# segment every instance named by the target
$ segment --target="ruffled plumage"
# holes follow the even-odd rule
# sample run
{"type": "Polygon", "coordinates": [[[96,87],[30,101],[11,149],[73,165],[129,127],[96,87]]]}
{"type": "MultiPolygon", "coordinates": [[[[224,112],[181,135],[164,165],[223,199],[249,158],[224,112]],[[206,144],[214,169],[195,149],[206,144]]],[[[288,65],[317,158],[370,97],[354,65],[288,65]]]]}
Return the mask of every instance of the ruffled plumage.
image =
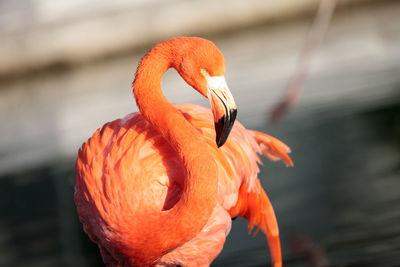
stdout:
{"type": "MultiPolygon", "coordinates": [[[[141,211],[133,216],[149,215],[170,209],[181,197],[184,175],[184,169],[176,153],[167,142],[140,113],[132,113],[123,118],[106,124],[91,137],[81,148],[76,165],[78,176],[75,197],[79,214],[85,230],[94,241],[99,244],[105,262],[111,266],[120,266],[109,252],[113,250],[113,244],[127,231],[135,231],[134,226],[135,220],[129,217],[132,210],[141,211]]],[[[263,154],[273,160],[283,159],[288,166],[293,164],[286,153],[290,152],[289,148],[277,139],[261,133],[245,129],[239,122],[235,122],[231,133],[224,146],[217,148],[215,141],[215,133],[211,110],[195,105],[175,105],[189,122],[204,136],[209,150],[218,166],[218,203],[207,223],[193,239],[166,254],[158,260],[157,264],[174,264],[184,266],[208,266],[221,250],[231,226],[231,218],[239,215],[248,219],[250,229],[257,224],[267,236],[272,254],[276,261],[280,262],[280,250],[278,230],[274,213],[268,199],[257,178],[259,158],[257,154],[263,154]]]]}

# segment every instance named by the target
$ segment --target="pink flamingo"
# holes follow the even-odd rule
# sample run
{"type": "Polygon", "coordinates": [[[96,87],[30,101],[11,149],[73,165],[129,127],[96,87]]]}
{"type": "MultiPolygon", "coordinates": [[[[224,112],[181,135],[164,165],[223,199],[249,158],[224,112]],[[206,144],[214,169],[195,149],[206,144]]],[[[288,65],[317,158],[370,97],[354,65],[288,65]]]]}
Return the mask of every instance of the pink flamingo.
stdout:
{"type": "Polygon", "coordinates": [[[273,160],[283,159],[286,164],[292,166],[288,147],[277,139],[259,132],[245,129],[239,122],[234,123],[236,115],[236,105],[224,79],[225,63],[223,55],[212,42],[201,38],[181,37],[159,43],[144,56],[138,67],[133,85],[135,98],[140,111],[108,123],[96,131],[90,139],[82,145],[76,162],[77,178],[74,197],[81,222],[90,238],[98,244],[104,262],[109,266],[207,266],[219,255],[231,226],[231,217],[242,216],[249,220],[249,231],[257,225],[266,235],[271,254],[273,266],[277,267],[282,265],[278,227],[272,206],[257,177],[259,158],[257,153],[262,154],[273,160]],[[191,86],[210,101],[211,110],[197,105],[171,105],[161,91],[161,80],[164,73],[171,67],[176,69],[182,78],[191,86]]]}

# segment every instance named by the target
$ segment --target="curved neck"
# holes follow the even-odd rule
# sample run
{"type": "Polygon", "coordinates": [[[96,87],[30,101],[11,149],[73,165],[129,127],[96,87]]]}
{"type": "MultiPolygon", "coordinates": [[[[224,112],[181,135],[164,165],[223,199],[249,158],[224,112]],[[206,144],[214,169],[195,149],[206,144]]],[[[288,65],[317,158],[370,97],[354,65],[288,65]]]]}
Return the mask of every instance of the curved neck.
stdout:
{"type": "Polygon", "coordinates": [[[185,119],[183,115],[170,104],[162,93],[161,88],[162,77],[168,68],[172,67],[177,54],[174,48],[164,45],[155,47],[143,58],[139,65],[133,85],[136,102],[142,114],[146,119],[170,144],[180,158],[185,170],[185,179],[181,198],[170,210],[161,212],[161,215],[154,219],[160,222],[151,222],[161,228],[159,235],[152,233],[152,240],[155,250],[160,247],[159,251],[148,252],[161,255],[189,240],[199,233],[208,220],[216,203],[217,192],[218,188],[217,166],[208,150],[204,137],[185,119]],[[167,244],[163,236],[166,232],[170,237],[167,244]]]}

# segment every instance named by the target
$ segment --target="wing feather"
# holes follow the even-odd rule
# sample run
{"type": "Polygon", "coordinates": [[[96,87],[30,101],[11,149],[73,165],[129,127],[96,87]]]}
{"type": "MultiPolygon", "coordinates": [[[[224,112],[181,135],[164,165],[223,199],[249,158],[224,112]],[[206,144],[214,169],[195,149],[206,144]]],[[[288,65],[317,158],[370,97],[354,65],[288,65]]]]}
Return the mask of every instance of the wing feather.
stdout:
{"type": "MultiPolygon", "coordinates": [[[[85,223],[85,229],[93,240],[97,238],[92,231],[104,231],[105,237],[116,216],[123,216],[125,210],[140,205],[146,210],[165,210],[170,208],[180,199],[184,176],[183,168],[177,155],[171,148],[166,140],[138,113],[132,113],[121,119],[105,124],[101,130],[97,130],[93,136],[80,150],[76,167],[79,172],[86,176],[85,185],[78,186],[84,190],[91,190],[90,194],[76,194],[77,197],[93,197],[89,201],[93,202],[102,216],[84,216],[88,218],[103,218],[103,221],[85,223]],[[117,199],[128,194],[118,194],[119,190],[128,190],[136,193],[128,199],[117,199]],[[123,179],[136,179],[135,183],[124,183],[123,179]],[[123,188],[122,184],[129,184],[136,188],[123,188]],[[99,195],[106,195],[103,200],[99,195]]],[[[175,105],[185,117],[204,137],[208,147],[218,166],[218,196],[219,202],[213,214],[203,231],[193,241],[199,250],[212,246],[215,252],[211,258],[203,262],[212,261],[220,251],[231,226],[230,217],[239,215],[248,219],[250,230],[256,225],[266,234],[273,259],[278,263],[280,259],[280,248],[278,228],[272,206],[257,177],[259,170],[257,163],[261,163],[258,154],[263,154],[273,160],[283,159],[288,166],[294,165],[287,153],[291,151],[287,146],[275,138],[256,131],[246,130],[237,120],[225,145],[219,149],[216,144],[215,130],[211,110],[195,105],[175,105]]],[[[187,253],[190,243],[174,253],[187,253]]],[[[84,207],[77,207],[83,212],[95,212],[84,207]]],[[[165,254],[165,260],[172,258],[165,254]]],[[[107,258],[106,250],[103,256],[107,258]]]]}

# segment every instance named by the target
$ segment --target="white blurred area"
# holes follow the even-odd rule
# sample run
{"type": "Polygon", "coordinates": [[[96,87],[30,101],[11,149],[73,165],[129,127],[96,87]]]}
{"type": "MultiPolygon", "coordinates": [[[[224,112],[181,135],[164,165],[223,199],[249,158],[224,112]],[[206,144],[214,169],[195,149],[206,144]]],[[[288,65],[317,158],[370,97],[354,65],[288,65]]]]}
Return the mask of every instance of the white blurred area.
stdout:
{"type": "MultiPolygon", "coordinates": [[[[239,109],[239,120],[248,127],[267,123],[268,111],[282,96],[291,75],[318,2],[314,0],[295,1],[283,0],[194,1],[172,0],[100,1],[0,0],[0,124],[0,174],[36,166],[48,161],[75,157],[79,147],[95,130],[106,122],[118,118],[137,110],[130,87],[138,61],[150,47],[158,41],[181,35],[199,35],[213,40],[224,54],[227,61],[226,77],[239,109]]],[[[400,1],[340,1],[324,42],[316,53],[300,104],[287,119],[294,124],[300,115],[318,113],[315,119],[322,118],[325,110],[341,105],[340,112],[397,100],[400,68],[400,1]]],[[[173,71],[169,71],[163,81],[164,92],[171,102],[209,104],[190,88],[173,71]]]]}
{"type": "MultiPolygon", "coordinates": [[[[316,6],[319,0],[304,0],[300,1],[280,0],[189,0],[117,0],[113,1],[79,0],[63,1],[41,0],[0,0],[0,53],[2,57],[0,64],[0,76],[23,71],[59,64],[81,63],[95,58],[99,58],[118,53],[177,35],[185,35],[219,33],[223,31],[235,29],[266,21],[279,21],[306,12],[310,13],[316,6]]],[[[365,0],[342,0],[343,4],[357,2],[365,2],[365,0]]]]}

